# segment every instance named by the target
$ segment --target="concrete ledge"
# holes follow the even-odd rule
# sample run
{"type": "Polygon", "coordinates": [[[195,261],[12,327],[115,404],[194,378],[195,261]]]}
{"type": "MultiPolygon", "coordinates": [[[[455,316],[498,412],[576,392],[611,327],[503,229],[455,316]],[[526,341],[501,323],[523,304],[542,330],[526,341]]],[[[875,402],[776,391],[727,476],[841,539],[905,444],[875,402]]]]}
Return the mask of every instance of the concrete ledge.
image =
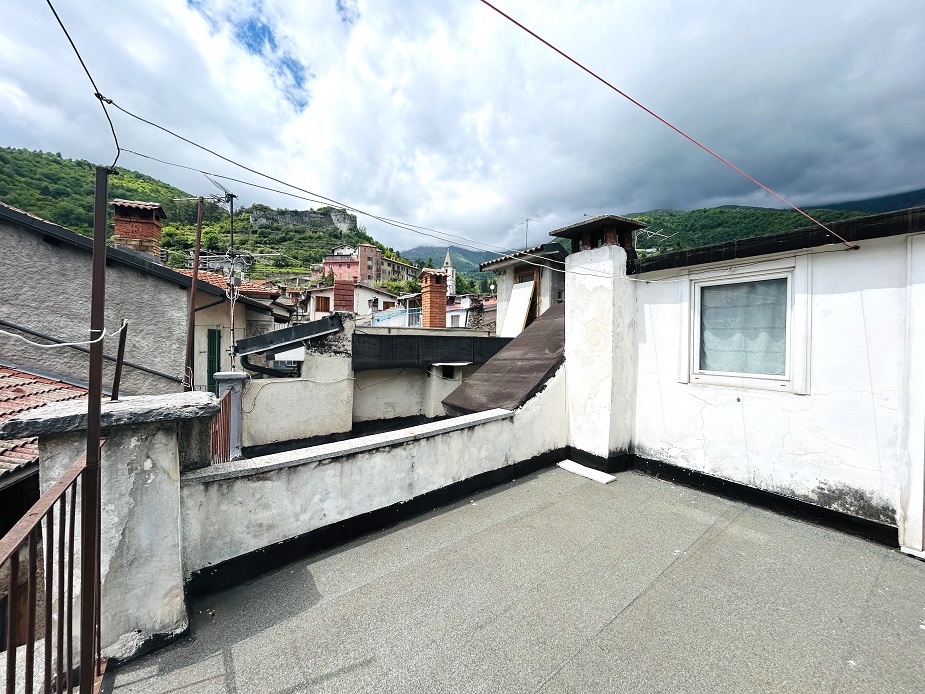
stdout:
{"type": "MultiPolygon", "coordinates": [[[[125,397],[115,402],[103,401],[101,409],[101,427],[106,430],[113,427],[142,424],[173,420],[185,420],[214,416],[219,410],[218,400],[213,394],[204,392],[187,392],[147,396],[125,397]]],[[[24,413],[8,420],[0,426],[0,438],[24,438],[87,430],[87,400],[54,403],[24,413]]]]}
{"type": "Polygon", "coordinates": [[[556,464],[567,454],[565,449],[551,451],[501,468],[482,473],[402,502],[346,519],[193,572],[185,586],[190,595],[199,596],[226,589],[242,583],[304,557],[312,555],[427,512],[449,505],[487,488],[507,483],[556,464]]]}
{"type": "Polygon", "coordinates": [[[495,421],[512,418],[515,414],[512,410],[494,409],[488,411],[425,424],[395,431],[378,434],[291,451],[225,463],[186,473],[181,476],[181,486],[250,476],[319,461],[340,458],[372,450],[428,438],[450,432],[460,430],[495,421]]]}

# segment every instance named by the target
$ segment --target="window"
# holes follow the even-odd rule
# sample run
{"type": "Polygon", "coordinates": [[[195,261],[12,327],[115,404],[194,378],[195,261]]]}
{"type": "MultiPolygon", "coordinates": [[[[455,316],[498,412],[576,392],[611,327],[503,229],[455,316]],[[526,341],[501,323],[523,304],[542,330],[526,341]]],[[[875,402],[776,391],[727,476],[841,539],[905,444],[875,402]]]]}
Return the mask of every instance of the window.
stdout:
{"type": "Polygon", "coordinates": [[[786,377],[787,371],[788,278],[782,277],[748,282],[733,282],[711,285],[701,283],[696,300],[699,305],[697,330],[699,339],[695,345],[698,372],[735,373],[786,377]]]}
{"type": "Polygon", "coordinates": [[[717,267],[692,273],[680,284],[682,345],[679,368],[679,382],[775,390],[806,394],[809,386],[809,260],[804,257],[783,259],[740,267],[717,267]]]}
{"type": "Polygon", "coordinates": [[[318,312],[330,312],[330,297],[324,296],[315,296],[315,310],[318,312]]]}

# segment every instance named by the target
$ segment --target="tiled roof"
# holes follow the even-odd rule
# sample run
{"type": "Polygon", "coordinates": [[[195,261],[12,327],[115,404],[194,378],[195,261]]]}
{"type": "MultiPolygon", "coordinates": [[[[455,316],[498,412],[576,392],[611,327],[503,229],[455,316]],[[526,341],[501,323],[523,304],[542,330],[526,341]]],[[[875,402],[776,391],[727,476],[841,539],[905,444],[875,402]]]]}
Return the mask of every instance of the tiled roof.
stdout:
{"type": "Polygon", "coordinates": [[[136,209],[151,210],[155,212],[160,217],[166,219],[166,214],[163,208],[159,203],[140,201],[134,201],[119,199],[114,199],[112,203],[114,207],[123,207],[136,209]]]}
{"type": "Polygon", "coordinates": [[[3,202],[0,202],[0,207],[10,210],[42,223],[56,227],[70,233],[74,233],[68,229],[58,224],[45,219],[3,202]]]}
{"type": "MultiPolygon", "coordinates": [[[[87,393],[87,389],[51,378],[40,376],[10,367],[0,366],[0,422],[26,411],[37,408],[49,403],[84,398],[87,393]]],[[[0,440],[0,477],[38,460],[37,438],[20,439],[0,440]]]]}
{"type": "Polygon", "coordinates": [[[567,254],[564,248],[559,244],[554,242],[540,245],[495,258],[480,264],[480,270],[501,263],[520,258],[538,257],[538,258],[557,255],[564,258],[567,254]]]}
{"type": "Polygon", "coordinates": [[[553,231],[549,232],[550,236],[564,237],[570,238],[581,232],[598,228],[604,225],[611,225],[615,224],[624,228],[640,229],[648,226],[646,223],[623,216],[611,214],[603,214],[593,217],[584,219],[581,221],[553,231]]]}
{"type": "MultiPolygon", "coordinates": [[[[240,286],[240,291],[243,295],[251,297],[268,298],[272,298],[282,295],[278,289],[265,287],[263,283],[250,280],[243,280],[240,286]]],[[[199,280],[224,289],[227,287],[227,279],[224,274],[203,270],[199,270],[198,275],[199,280]]],[[[193,273],[193,269],[179,269],[175,271],[191,277],[193,273]]]]}

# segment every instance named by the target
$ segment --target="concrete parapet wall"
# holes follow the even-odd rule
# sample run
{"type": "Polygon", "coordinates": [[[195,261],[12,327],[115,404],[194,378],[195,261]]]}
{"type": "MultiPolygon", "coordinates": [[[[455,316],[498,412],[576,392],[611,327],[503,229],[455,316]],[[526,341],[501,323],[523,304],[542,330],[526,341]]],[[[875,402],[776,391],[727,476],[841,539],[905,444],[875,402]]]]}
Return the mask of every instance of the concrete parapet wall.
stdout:
{"type": "Polygon", "coordinates": [[[181,476],[181,515],[184,575],[188,576],[204,568],[363,513],[388,507],[491,470],[498,469],[567,446],[568,425],[565,413],[565,373],[561,368],[543,391],[518,411],[494,410],[382,434],[219,465],[187,473],[181,476]]]}

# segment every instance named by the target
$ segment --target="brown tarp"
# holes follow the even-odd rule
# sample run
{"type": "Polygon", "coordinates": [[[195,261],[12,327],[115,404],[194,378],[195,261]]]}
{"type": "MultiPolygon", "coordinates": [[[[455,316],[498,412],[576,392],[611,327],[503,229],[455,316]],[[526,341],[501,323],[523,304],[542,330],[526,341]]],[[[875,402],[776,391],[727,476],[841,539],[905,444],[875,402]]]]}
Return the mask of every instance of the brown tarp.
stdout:
{"type": "Polygon", "coordinates": [[[447,413],[454,416],[489,410],[494,408],[517,409],[538,392],[564,361],[565,321],[564,304],[558,304],[551,307],[446,398],[442,402],[447,413]]]}

